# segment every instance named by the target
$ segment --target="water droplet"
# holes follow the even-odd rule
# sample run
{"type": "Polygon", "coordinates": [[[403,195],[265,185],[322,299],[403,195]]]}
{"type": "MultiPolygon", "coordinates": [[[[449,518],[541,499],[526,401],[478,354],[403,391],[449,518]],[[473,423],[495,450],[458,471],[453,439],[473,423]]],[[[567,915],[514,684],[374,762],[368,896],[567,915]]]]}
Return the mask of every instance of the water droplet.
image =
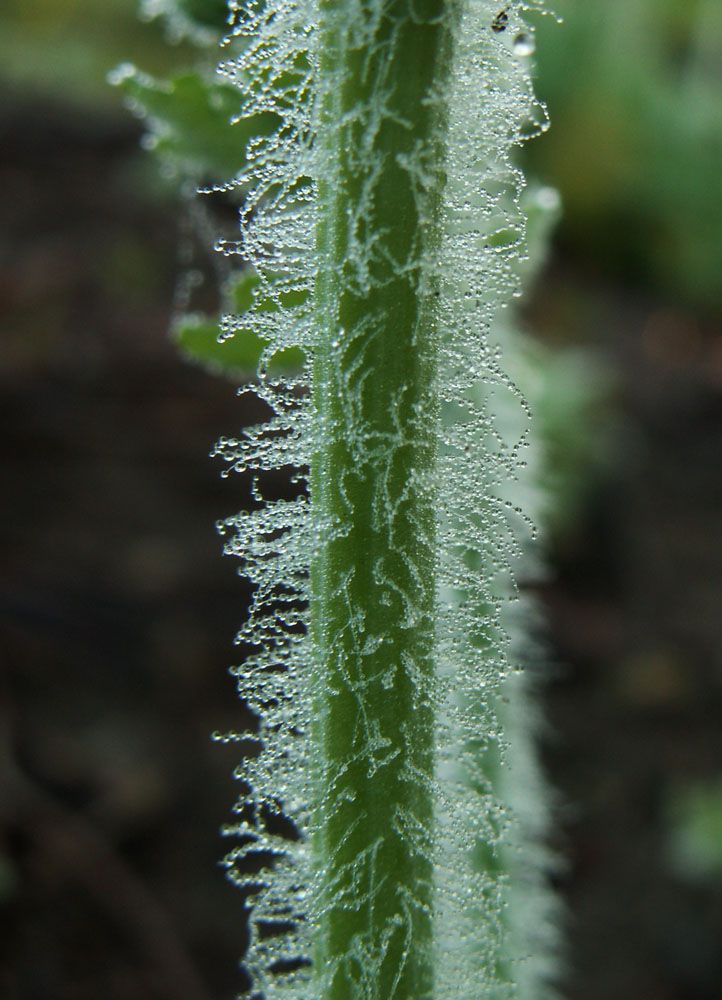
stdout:
{"type": "Polygon", "coordinates": [[[123,62],[114,69],[109,72],[106,77],[108,83],[113,86],[117,86],[123,83],[126,79],[131,78],[136,75],[138,71],[132,63],[128,62],[123,62]]]}
{"type": "Polygon", "coordinates": [[[513,50],[515,55],[522,57],[529,56],[535,52],[535,41],[534,36],[528,33],[520,33],[515,38],[513,44],[513,50]]]}
{"type": "Polygon", "coordinates": [[[540,208],[547,211],[555,211],[559,209],[561,205],[561,198],[559,192],[554,188],[550,186],[543,186],[538,191],[536,195],[536,201],[540,208]]]}

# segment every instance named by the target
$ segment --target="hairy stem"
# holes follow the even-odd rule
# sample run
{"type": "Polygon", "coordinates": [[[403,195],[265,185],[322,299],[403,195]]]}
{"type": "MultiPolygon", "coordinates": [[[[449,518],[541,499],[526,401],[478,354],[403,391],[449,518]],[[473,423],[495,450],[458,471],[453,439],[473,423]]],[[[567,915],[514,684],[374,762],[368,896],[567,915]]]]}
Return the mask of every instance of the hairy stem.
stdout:
{"type": "Polygon", "coordinates": [[[317,548],[312,567],[311,624],[321,677],[317,727],[323,759],[315,854],[322,871],[322,923],[316,958],[324,984],[323,1000],[377,997],[387,1000],[423,1000],[432,996],[431,947],[432,870],[430,860],[434,726],[432,699],[435,582],[433,469],[438,414],[433,399],[436,347],[434,262],[439,243],[439,210],[443,185],[444,86],[448,76],[456,15],[455,4],[437,0],[365,0],[352,4],[328,0],[321,7],[321,38],[319,155],[327,161],[319,194],[317,308],[318,338],[313,371],[313,392],[319,423],[310,481],[317,528],[317,548]]]}

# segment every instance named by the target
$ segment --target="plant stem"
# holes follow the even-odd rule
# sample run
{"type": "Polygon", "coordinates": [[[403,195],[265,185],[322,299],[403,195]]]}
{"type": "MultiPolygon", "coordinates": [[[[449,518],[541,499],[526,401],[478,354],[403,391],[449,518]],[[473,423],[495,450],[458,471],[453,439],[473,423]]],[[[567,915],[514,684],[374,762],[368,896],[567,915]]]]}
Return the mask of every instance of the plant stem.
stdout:
{"type": "Polygon", "coordinates": [[[309,479],[318,539],[312,570],[311,625],[319,671],[317,727],[323,757],[315,841],[321,888],[321,925],[316,957],[324,1000],[427,1000],[432,996],[432,785],[434,764],[433,661],[435,584],[433,476],[438,415],[433,396],[436,344],[434,261],[439,244],[444,140],[443,92],[450,65],[457,4],[436,0],[326,0],[321,6],[320,117],[317,154],[323,158],[317,237],[319,270],[316,281],[318,336],[313,372],[313,392],[319,427],[309,479]]]}

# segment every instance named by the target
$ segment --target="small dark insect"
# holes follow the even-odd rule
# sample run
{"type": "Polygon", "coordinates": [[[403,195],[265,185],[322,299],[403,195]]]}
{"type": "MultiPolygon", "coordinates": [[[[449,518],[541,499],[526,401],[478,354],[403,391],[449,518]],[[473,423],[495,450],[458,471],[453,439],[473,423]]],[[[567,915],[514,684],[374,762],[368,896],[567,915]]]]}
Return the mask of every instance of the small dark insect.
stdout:
{"type": "Polygon", "coordinates": [[[491,23],[491,27],[494,32],[499,33],[503,32],[507,28],[509,20],[508,10],[510,6],[507,6],[499,12],[491,23]]]}

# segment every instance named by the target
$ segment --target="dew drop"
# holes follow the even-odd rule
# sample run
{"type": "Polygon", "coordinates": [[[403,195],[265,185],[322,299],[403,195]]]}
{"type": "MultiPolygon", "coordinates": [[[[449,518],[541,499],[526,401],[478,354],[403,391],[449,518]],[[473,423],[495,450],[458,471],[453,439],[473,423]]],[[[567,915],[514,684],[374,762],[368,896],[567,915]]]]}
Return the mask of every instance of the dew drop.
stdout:
{"type": "Polygon", "coordinates": [[[113,86],[117,86],[121,84],[127,79],[131,78],[136,75],[138,71],[132,63],[128,62],[123,62],[114,69],[107,73],[106,79],[109,84],[113,86]]]}
{"type": "Polygon", "coordinates": [[[513,50],[515,55],[522,57],[530,56],[535,50],[535,40],[533,35],[526,33],[520,33],[515,38],[513,44],[513,50]]]}
{"type": "Polygon", "coordinates": [[[542,210],[553,211],[558,210],[561,206],[561,198],[559,192],[554,188],[550,186],[543,186],[538,191],[536,197],[537,203],[542,210]]]}

